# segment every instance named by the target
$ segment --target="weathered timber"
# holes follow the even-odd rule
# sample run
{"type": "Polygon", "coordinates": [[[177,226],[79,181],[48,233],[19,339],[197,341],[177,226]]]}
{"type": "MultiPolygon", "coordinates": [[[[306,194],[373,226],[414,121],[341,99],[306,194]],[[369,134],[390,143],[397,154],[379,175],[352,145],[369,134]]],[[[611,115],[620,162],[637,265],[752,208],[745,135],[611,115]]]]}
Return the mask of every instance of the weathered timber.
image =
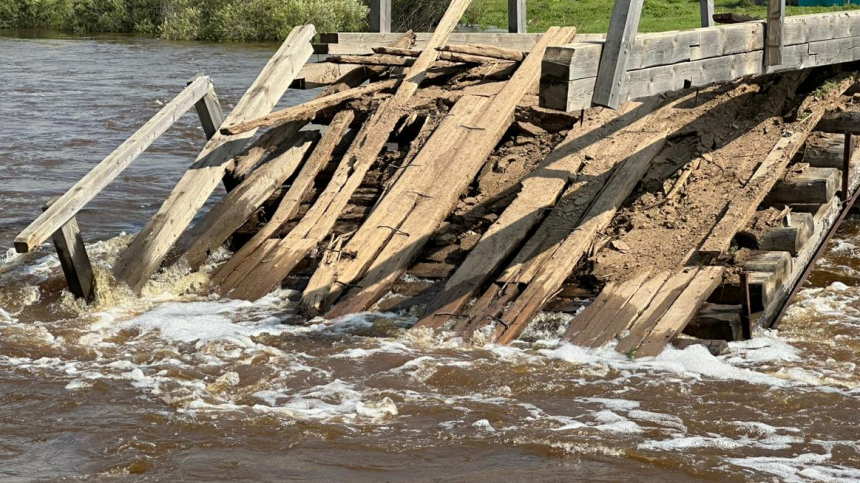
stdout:
{"type": "Polygon", "coordinates": [[[14,239],[15,249],[20,253],[26,253],[39,245],[68,222],[91,200],[112,181],[179,118],[184,114],[209,92],[210,80],[206,77],[200,77],[195,80],[128,139],[96,166],[56,201],[14,239]]]}
{"type": "Polygon", "coordinates": [[[616,351],[625,354],[634,354],[637,349],[657,323],[675,302],[679,296],[699,271],[697,267],[685,268],[670,276],[653,298],[645,311],[636,317],[627,335],[623,336],[615,348],[616,351]]]}
{"type": "Polygon", "coordinates": [[[716,13],[712,14],[712,18],[716,23],[725,24],[734,24],[755,21],[761,20],[761,18],[755,17],[750,16],[745,14],[740,14],[732,12],[726,12],[724,13],[716,13]]]}
{"type": "MultiPolygon", "coordinates": [[[[398,34],[392,33],[385,34],[364,32],[343,32],[339,33],[326,33],[320,34],[320,40],[324,45],[317,53],[328,54],[330,48],[343,47],[336,53],[343,54],[367,54],[372,52],[372,48],[389,44],[395,40],[398,34]]],[[[501,33],[487,33],[457,32],[450,35],[447,45],[462,44],[474,44],[491,45],[524,51],[530,51],[543,35],[542,33],[523,33],[519,34],[501,33]]],[[[425,49],[433,33],[422,32],[416,32],[415,49],[425,49]]],[[[603,38],[601,34],[591,38],[603,38]]]]}
{"type": "Polygon", "coordinates": [[[701,27],[711,27],[715,25],[714,12],[714,5],[713,0],[700,0],[700,17],[701,27]]]}
{"type": "MultiPolygon", "coordinates": [[[[254,130],[235,136],[215,135],[206,145],[203,150],[156,214],[134,239],[116,263],[114,273],[117,279],[126,283],[138,294],[155,271],[170,249],[209,197],[226,172],[228,162],[242,151],[248,140],[254,135],[254,130]]],[[[315,33],[314,26],[307,25],[294,28],[282,46],[270,61],[224,122],[229,124],[255,117],[270,111],[281,97],[300,69],[312,53],[310,42],[315,33]]]]}
{"type": "MultiPolygon", "coordinates": [[[[747,224],[759,206],[783,174],[788,164],[800,148],[811,131],[825,113],[826,104],[813,104],[812,111],[804,120],[793,124],[793,132],[779,140],[747,183],[741,196],[735,198],[730,201],[726,212],[712,230],[699,251],[703,254],[715,256],[728,250],[736,233],[747,224]]],[[[828,95],[830,99],[834,99],[843,93],[853,82],[853,78],[843,77],[836,88],[828,95]]]]}
{"type": "MultiPolygon", "coordinates": [[[[522,243],[529,236],[531,229],[543,219],[546,209],[552,207],[567,186],[570,173],[576,173],[584,162],[583,150],[605,138],[609,138],[630,125],[630,118],[637,119],[650,113],[657,105],[653,100],[644,105],[630,106],[631,110],[622,117],[603,126],[596,126],[582,131],[572,130],[565,141],[557,147],[523,180],[517,197],[490,227],[447,283],[444,289],[428,306],[423,317],[417,322],[416,327],[441,327],[449,320],[445,314],[458,313],[481,286],[492,274],[522,243]]],[[[637,136],[630,134],[618,136],[618,142],[627,145],[637,136]]],[[[618,162],[638,148],[634,147],[632,151],[618,152],[618,162]]],[[[636,125],[629,126],[632,132],[645,126],[636,125]]]]}
{"type": "Polygon", "coordinates": [[[804,203],[826,203],[835,195],[840,186],[840,170],[833,168],[820,168],[808,167],[799,172],[790,172],[782,179],[777,182],[772,190],[765,199],[764,203],[770,205],[804,203]]]}
{"type": "Polygon", "coordinates": [[[784,38],[785,8],[785,0],[768,0],[767,5],[766,35],[765,54],[766,65],[771,66],[779,65],[783,63],[783,55],[785,43],[784,38]]]}
{"type": "Polygon", "coordinates": [[[306,153],[318,138],[318,132],[303,132],[301,136],[297,136],[282,154],[269,161],[254,171],[215,205],[187,234],[189,245],[184,255],[190,267],[195,270],[206,261],[207,257],[227,240],[233,232],[242,226],[257,210],[298,168],[306,153]]]}
{"type": "Polygon", "coordinates": [[[369,65],[396,67],[411,66],[415,61],[410,57],[404,57],[400,55],[377,54],[373,55],[362,56],[356,55],[331,55],[325,61],[335,64],[346,64],[369,65]]]}
{"type": "Polygon", "coordinates": [[[487,57],[479,55],[475,55],[446,51],[439,51],[439,59],[443,61],[463,63],[468,64],[505,63],[510,62],[503,59],[499,59],[491,57],[487,57]]]}
{"type": "Polygon", "coordinates": [[[615,171],[586,213],[569,235],[556,245],[544,266],[531,281],[528,286],[501,318],[508,326],[497,326],[496,330],[503,329],[497,339],[499,343],[506,344],[517,338],[532,318],[554,294],[592,244],[597,234],[608,226],[623,201],[633,190],[647,170],[653,158],[664,147],[666,134],[664,129],[652,137],[650,142],[646,147],[627,158],[615,171]]]}
{"type": "Polygon", "coordinates": [[[263,127],[277,126],[292,121],[310,121],[321,111],[338,105],[350,100],[354,100],[366,95],[396,87],[401,79],[393,79],[384,81],[376,82],[331,94],[327,96],[318,98],[296,106],[288,108],[248,121],[227,125],[220,130],[224,135],[233,135],[243,133],[263,127]]]}
{"type": "Polygon", "coordinates": [[[526,0],[508,0],[508,31],[511,33],[525,33],[527,29],[527,17],[526,0]]]}
{"type": "Polygon", "coordinates": [[[375,47],[372,49],[375,54],[382,54],[398,56],[409,57],[416,57],[420,56],[421,50],[415,49],[401,48],[397,48],[384,46],[382,47],[375,47]]]}
{"type": "Polygon", "coordinates": [[[439,48],[438,50],[456,53],[472,55],[510,61],[518,62],[523,61],[527,53],[522,51],[490,45],[471,44],[449,44],[439,48]]]}
{"type": "MultiPolygon", "coordinates": [[[[207,93],[200,100],[195,103],[195,109],[201,122],[207,140],[211,139],[217,132],[224,120],[224,115],[213,84],[210,81],[207,93]]],[[[187,85],[191,85],[199,76],[190,80],[187,85]]]]}
{"type": "MultiPolygon", "coordinates": [[[[84,299],[87,303],[91,303],[95,300],[96,292],[96,285],[94,273],[76,220],[73,216],[60,228],[51,235],[60,263],[63,272],[70,292],[77,298],[84,299]]],[[[59,198],[54,198],[43,207],[43,211],[49,209],[59,198]]]]}
{"type": "Polygon", "coordinates": [[[700,270],[672,305],[660,319],[636,351],[635,358],[654,356],[658,355],[668,343],[677,336],[694,317],[701,306],[722,280],[725,267],[705,267],[700,270]]]}
{"type": "MultiPolygon", "coordinates": [[[[818,133],[814,133],[807,139],[802,162],[808,164],[812,167],[823,168],[831,168],[842,169],[843,165],[844,143],[844,134],[818,133]]],[[[856,139],[851,141],[856,147],[856,139]]]]}
{"type": "Polygon", "coordinates": [[[854,134],[860,134],[860,112],[854,111],[845,111],[841,112],[834,112],[828,113],[820,120],[815,129],[822,132],[843,134],[847,132],[854,134]]]}
{"type": "Polygon", "coordinates": [[[318,243],[327,235],[339,215],[379,154],[399,121],[404,116],[407,105],[426,76],[427,71],[437,58],[436,48],[445,44],[468,6],[471,0],[454,0],[449,6],[433,36],[399,85],[393,96],[382,103],[367,122],[343,158],[348,161],[340,166],[325,191],[295,229],[246,276],[250,282],[234,288],[230,296],[252,299],[257,299],[276,287],[280,282],[307,254],[318,243]]]}
{"type": "Polygon", "coordinates": [[[606,324],[601,334],[592,341],[591,347],[599,347],[609,342],[613,339],[619,336],[634,323],[638,316],[646,310],[655,296],[670,276],[670,272],[662,272],[643,283],[618,313],[615,314],[610,322],[606,324]]]}
{"type": "MultiPolygon", "coordinates": [[[[597,339],[628,302],[636,293],[648,278],[650,271],[645,271],[622,283],[613,283],[614,289],[610,290],[604,304],[592,311],[585,311],[574,319],[562,339],[567,340],[576,345],[591,347],[597,339]],[[590,316],[582,317],[586,312],[590,312],[590,316]]],[[[607,292],[608,284],[603,292],[607,292]]]]}
{"type": "MultiPolygon", "coordinates": [[[[418,171],[417,183],[410,183],[401,178],[400,183],[412,190],[419,190],[423,196],[408,195],[414,202],[414,207],[406,215],[398,229],[409,234],[405,236],[390,234],[386,237],[373,237],[370,247],[362,244],[356,252],[380,253],[373,264],[368,265],[372,260],[352,259],[346,276],[338,275],[339,286],[348,286],[367,270],[367,275],[349,297],[331,311],[330,315],[335,316],[364,310],[381,297],[393,281],[400,277],[436,228],[455,207],[459,196],[468,186],[511,124],[516,106],[530,89],[536,86],[539,80],[541,59],[546,46],[575,36],[574,28],[551,28],[533,49],[501,91],[489,102],[484,112],[477,116],[471,125],[463,126],[466,131],[460,145],[452,144],[452,153],[435,153],[429,165],[431,169],[418,171]]],[[[385,223],[397,225],[398,220],[387,217],[385,223]]],[[[391,197],[392,203],[400,204],[391,197]]]]}
{"type": "Polygon", "coordinates": [[[628,56],[635,40],[643,4],[643,0],[615,0],[606,40],[604,45],[596,78],[592,103],[617,109],[622,101],[622,92],[625,88],[628,56]]]}
{"type": "Polygon", "coordinates": [[[344,110],[336,114],[323,136],[280,202],[275,212],[265,225],[225,263],[217,268],[211,277],[211,284],[222,289],[232,286],[232,280],[241,280],[249,267],[254,267],[270,249],[277,244],[277,239],[271,244],[266,244],[287,222],[294,218],[301,204],[306,198],[313,185],[315,178],[330,161],[334,150],[346,134],[355,116],[355,112],[351,110],[344,110]]]}
{"type": "Polygon", "coordinates": [[[311,89],[328,86],[334,83],[343,76],[349,72],[357,68],[363,68],[366,66],[338,64],[333,64],[326,62],[317,62],[305,64],[296,78],[290,86],[293,89],[311,89]]]}
{"type": "Polygon", "coordinates": [[[814,222],[812,214],[808,213],[792,213],[790,217],[789,225],[785,227],[781,227],[769,230],[759,235],[758,246],[760,250],[773,251],[784,251],[789,253],[795,257],[811,237],[814,229],[814,222]]]}
{"type": "Polygon", "coordinates": [[[741,305],[725,305],[706,303],[701,307],[693,320],[685,327],[682,333],[701,339],[732,341],[743,339],[741,324],[741,305]]]}
{"type": "Polygon", "coordinates": [[[373,32],[386,33],[391,32],[391,0],[370,0],[370,30],[373,32]]]}

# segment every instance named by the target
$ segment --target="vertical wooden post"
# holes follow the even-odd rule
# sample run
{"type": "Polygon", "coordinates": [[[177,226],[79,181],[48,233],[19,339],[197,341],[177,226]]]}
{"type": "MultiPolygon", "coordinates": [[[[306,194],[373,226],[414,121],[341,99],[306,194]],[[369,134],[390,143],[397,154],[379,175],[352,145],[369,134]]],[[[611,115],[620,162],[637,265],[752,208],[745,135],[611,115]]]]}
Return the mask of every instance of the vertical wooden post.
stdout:
{"type": "Polygon", "coordinates": [[[391,32],[391,0],[370,0],[370,29],[372,32],[387,33],[391,32]]]}
{"type": "Polygon", "coordinates": [[[616,0],[614,5],[608,33],[602,51],[601,59],[596,79],[592,101],[593,103],[615,109],[619,107],[622,94],[625,88],[627,59],[634,42],[643,5],[643,0],[616,0]]]}
{"type": "Polygon", "coordinates": [[[526,8],[526,0],[508,0],[508,27],[510,33],[526,33],[527,27],[526,23],[527,19],[526,8]]]}
{"type": "MultiPolygon", "coordinates": [[[[204,130],[207,140],[212,138],[217,132],[223,122],[225,117],[222,110],[213,85],[210,80],[207,94],[194,105],[204,130]]],[[[201,75],[199,74],[188,81],[187,85],[191,84],[201,75]]]]}
{"type": "Polygon", "coordinates": [[[752,338],[752,325],[751,304],[749,280],[749,275],[747,271],[744,271],[739,274],[742,300],[741,307],[741,327],[744,340],[748,340],[752,338]]]}
{"type": "Polygon", "coordinates": [[[714,4],[713,0],[700,0],[700,9],[701,27],[711,27],[715,25],[713,18],[714,10],[714,4]]]}
{"type": "MultiPolygon", "coordinates": [[[[84,245],[76,219],[73,217],[62,227],[52,234],[52,240],[55,246],[62,269],[70,292],[78,298],[83,298],[88,304],[95,300],[95,280],[93,270],[84,245]]],[[[55,197],[45,204],[43,211],[47,210],[59,197],[55,197]]]]}
{"type": "Polygon", "coordinates": [[[849,132],[845,132],[844,137],[843,167],[841,189],[841,201],[846,202],[849,198],[850,165],[853,155],[853,143],[852,134],[849,132]]]}
{"type": "Polygon", "coordinates": [[[767,66],[773,66],[780,65],[782,61],[784,45],[784,22],[785,0],[768,0],[768,8],[766,30],[765,58],[767,66]]]}

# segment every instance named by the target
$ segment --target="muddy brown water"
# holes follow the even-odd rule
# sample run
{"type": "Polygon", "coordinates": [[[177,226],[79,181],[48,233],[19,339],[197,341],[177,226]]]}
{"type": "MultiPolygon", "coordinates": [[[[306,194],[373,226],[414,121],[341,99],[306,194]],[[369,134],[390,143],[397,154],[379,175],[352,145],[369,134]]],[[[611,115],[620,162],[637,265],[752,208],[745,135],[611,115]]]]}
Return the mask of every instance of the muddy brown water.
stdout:
{"type": "MultiPolygon", "coordinates": [[[[415,319],[395,314],[363,314],[331,322],[314,320],[302,325],[281,324],[293,310],[289,291],[276,292],[255,303],[213,299],[193,292],[206,278],[177,268],[160,275],[141,299],[105,282],[99,306],[83,308],[65,294],[57,260],[48,245],[23,258],[7,251],[0,263],[0,481],[114,480],[155,481],[415,480],[678,481],[860,481],[860,374],[856,364],[860,343],[860,222],[853,218],[844,225],[778,332],[762,332],[752,341],[731,344],[730,354],[716,358],[699,348],[668,350],[656,358],[631,361],[611,349],[585,350],[558,343],[559,331],[537,328],[512,347],[472,345],[438,336],[403,332],[415,319]]],[[[277,45],[178,43],[127,37],[47,37],[18,32],[0,38],[0,245],[5,251],[48,198],[64,191],[175,95],[189,78],[201,70],[211,75],[226,109],[234,104],[277,45]]],[[[79,221],[99,273],[103,275],[127,238],[142,227],[205,142],[193,113],[187,115],[80,214],[79,221]]],[[[314,93],[290,93],[281,104],[298,103],[314,93]]]]}

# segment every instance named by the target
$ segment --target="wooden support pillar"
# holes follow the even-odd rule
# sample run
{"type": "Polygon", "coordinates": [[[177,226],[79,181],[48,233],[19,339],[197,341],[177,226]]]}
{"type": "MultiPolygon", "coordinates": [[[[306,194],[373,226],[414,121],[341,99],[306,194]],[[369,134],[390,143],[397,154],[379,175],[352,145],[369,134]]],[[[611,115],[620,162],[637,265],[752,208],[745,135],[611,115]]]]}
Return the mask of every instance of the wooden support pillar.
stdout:
{"type": "Polygon", "coordinates": [[[700,11],[701,27],[710,27],[715,26],[715,22],[713,18],[714,10],[714,4],[713,0],[700,0],[700,11]]]}
{"type": "Polygon", "coordinates": [[[774,66],[782,64],[783,53],[784,49],[784,33],[785,5],[785,0],[768,0],[768,8],[766,30],[765,58],[767,66],[774,66]]]}
{"type": "Polygon", "coordinates": [[[602,51],[600,63],[595,83],[592,102],[599,105],[617,109],[621,102],[625,86],[628,57],[633,46],[643,5],[643,0],[616,0],[614,5],[608,33],[602,51]]]}
{"type": "Polygon", "coordinates": [[[370,0],[370,29],[372,32],[387,33],[391,32],[391,0],[370,0]]]}
{"type": "Polygon", "coordinates": [[[751,304],[749,274],[746,270],[740,273],[741,297],[741,329],[744,340],[749,340],[752,336],[752,320],[751,313],[752,313],[751,304]]]}
{"type": "Polygon", "coordinates": [[[852,138],[852,134],[850,132],[846,132],[844,136],[843,168],[841,181],[841,195],[840,197],[841,201],[846,202],[849,198],[848,190],[849,192],[850,172],[850,165],[853,157],[854,145],[852,138]]]}
{"type": "MultiPolygon", "coordinates": [[[[205,133],[207,140],[211,139],[217,132],[223,122],[225,117],[222,110],[213,85],[210,80],[208,87],[207,93],[194,105],[197,112],[205,133]]],[[[187,85],[191,84],[200,76],[198,75],[188,81],[187,85]]]]}
{"type": "Polygon", "coordinates": [[[526,33],[527,27],[526,0],[508,0],[508,28],[510,33],[526,33]]]}
{"type": "MultiPolygon", "coordinates": [[[[68,285],[69,291],[77,298],[83,298],[88,304],[95,300],[95,280],[93,270],[84,245],[76,219],[73,217],[53,233],[51,237],[56,249],[60,263],[68,285]]],[[[43,206],[43,211],[47,210],[59,197],[55,197],[43,206]]]]}

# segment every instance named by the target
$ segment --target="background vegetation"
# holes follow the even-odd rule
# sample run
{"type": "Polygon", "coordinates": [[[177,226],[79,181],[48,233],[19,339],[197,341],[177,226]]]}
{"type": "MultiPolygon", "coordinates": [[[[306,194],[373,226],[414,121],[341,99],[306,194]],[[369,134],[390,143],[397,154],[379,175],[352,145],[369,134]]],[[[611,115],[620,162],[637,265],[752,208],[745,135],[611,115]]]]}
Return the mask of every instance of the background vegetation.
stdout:
{"type": "MultiPolygon", "coordinates": [[[[153,35],[168,39],[234,41],[284,39],[294,25],[313,22],[319,32],[358,31],[367,29],[368,0],[0,0],[0,28],[46,28],[81,33],[136,33],[153,35]]],[[[613,0],[528,0],[528,31],[541,32],[553,25],[576,25],[581,32],[604,32],[608,26],[613,0]]],[[[659,31],[699,27],[699,0],[646,0],[639,31],[659,31]]],[[[392,14],[394,31],[402,31],[411,28],[417,31],[431,31],[447,6],[450,0],[393,0],[392,14]]],[[[507,0],[474,0],[463,22],[483,27],[507,27],[507,0]]],[[[753,5],[751,0],[715,0],[715,11],[721,12],[731,11],[764,18],[766,7],[753,5]]],[[[788,7],[787,14],[794,15],[852,8],[853,7],[788,7]]]]}

